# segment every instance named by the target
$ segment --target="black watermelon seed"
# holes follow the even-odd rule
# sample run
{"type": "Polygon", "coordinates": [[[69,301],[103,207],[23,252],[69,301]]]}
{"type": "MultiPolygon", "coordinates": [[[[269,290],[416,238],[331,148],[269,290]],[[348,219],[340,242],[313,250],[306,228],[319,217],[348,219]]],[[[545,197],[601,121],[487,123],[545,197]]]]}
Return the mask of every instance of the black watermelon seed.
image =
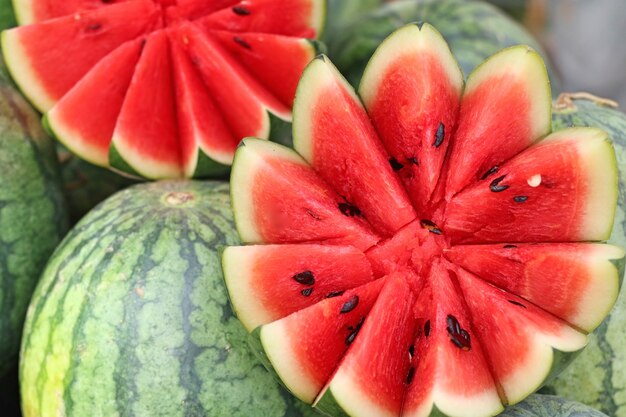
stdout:
{"type": "Polygon", "coordinates": [[[356,308],[359,302],[359,298],[358,295],[353,295],[349,300],[345,302],[340,311],[341,315],[342,314],[348,313],[356,308]]]}
{"type": "Polygon", "coordinates": [[[94,32],[92,31],[96,31],[102,28],[102,24],[98,23],[95,23],[91,24],[86,27],[87,31],[94,32]]]}
{"type": "Polygon", "coordinates": [[[484,180],[490,176],[494,174],[498,171],[499,167],[499,166],[496,165],[487,171],[481,178],[481,180],[484,180]]]}
{"type": "Polygon", "coordinates": [[[435,136],[435,140],[433,144],[433,146],[437,148],[440,147],[444,140],[445,132],[445,127],[444,125],[441,121],[436,132],[435,136]]]}
{"type": "Polygon", "coordinates": [[[413,357],[415,352],[414,351],[415,347],[414,349],[414,345],[411,345],[409,348],[409,353],[411,357],[413,357]]]}
{"type": "Polygon", "coordinates": [[[424,325],[424,333],[427,338],[430,334],[431,328],[430,320],[427,320],[424,325]]]}
{"type": "Polygon", "coordinates": [[[408,372],[407,378],[406,380],[406,384],[409,385],[412,383],[414,376],[415,372],[415,368],[413,367],[411,367],[408,372]]]}
{"type": "Polygon", "coordinates": [[[393,170],[394,171],[396,172],[400,170],[405,166],[399,162],[396,158],[393,157],[389,159],[389,162],[393,170]]]}
{"type": "Polygon", "coordinates": [[[461,330],[461,333],[453,335],[450,336],[450,339],[453,344],[459,348],[465,351],[469,351],[471,348],[471,343],[469,334],[464,330],[461,330]]]}
{"type": "Polygon", "coordinates": [[[358,329],[352,332],[346,337],[345,342],[346,345],[350,345],[355,339],[358,333],[358,329]]]}
{"type": "Polygon", "coordinates": [[[426,219],[422,219],[421,221],[420,219],[420,225],[424,228],[428,229],[429,231],[430,232],[434,234],[441,235],[442,233],[441,229],[438,228],[436,224],[431,221],[426,219]]]}
{"type": "Polygon", "coordinates": [[[512,304],[523,308],[528,308],[523,304],[514,300],[507,300],[508,302],[512,304]]]}
{"type": "Polygon", "coordinates": [[[236,43],[245,48],[250,50],[251,48],[250,44],[248,43],[242,38],[238,36],[234,36],[233,39],[236,43]]]}
{"type": "Polygon", "coordinates": [[[359,208],[355,206],[348,203],[339,203],[338,205],[339,209],[343,215],[350,217],[359,216],[362,214],[359,208]]]}
{"type": "Polygon", "coordinates": [[[343,295],[344,291],[335,291],[328,293],[325,298],[331,298],[343,295]]]}
{"type": "Polygon", "coordinates": [[[242,6],[236,6],[232,8],[232,11],[236,14],[242,16],[246,16],[251,14],[250,10],[242,6]]]}
{"type": "Polygon", "coordinates": [[[508,245],[504,245],[503,248],[507,249],[518,248],[518,246],[511,244],[506,244],[508,245]]]}
{"type": "Polygon", "coordinates": [[[505,174],[493,180],[490,184],[490,190],[493,192],[501,192],[509,188],[509,186],[507,185],[500,185],[500,182],[505,178],[505,174]]]}
{"type": "Polygon", "coordinates": [[[459,323],[457,319],[452,315],[448,315],[446,319],[447,325],[447,330],[450,335],[453,335],[460,334],[461,328],[459,323]]]}
{"type": "Polygon", "coordinates": [[[513,198],[515,202],[520,203],[524,202],[528,200],[528,196],[516,196],[513,198]]]}
{"type": "Polygon", "coordinates": [[[301,291],[301,294],[306,297],[310,296],[312,294],[313,288],[308,288],[301,291]]]}
{"type": "Polygon", "coordinates": [[[293,276],[293,279],[302,285],[311,286],[315,284],[315,279],[314,275],[311,270],[306,270],[293,276]]]}
{"type": "Polygon", "coordinates": [[[406,160],[410,163],[417,166],[419,163],[418,159],[415,157],[410,157],[406,159],[406,160]]]}

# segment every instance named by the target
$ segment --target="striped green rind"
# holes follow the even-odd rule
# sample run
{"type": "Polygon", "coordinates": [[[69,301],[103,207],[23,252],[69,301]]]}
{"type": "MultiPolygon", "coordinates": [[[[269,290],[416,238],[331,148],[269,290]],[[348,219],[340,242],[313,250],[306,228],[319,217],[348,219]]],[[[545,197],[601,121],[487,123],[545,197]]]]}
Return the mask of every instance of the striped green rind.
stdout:
{"type": "MultiPolygon", "coordinates": [[[[571,365],[562,374],[541,391],[547,393],[555,393],[597,408],[612,417],[626,417],[626,334],[626,296],[622,293],[619,297],[611,314],[590,337],[590,344],[571,365]]],[[[619,195],[613,230],[609,242],[622,247],[626,247],[626,115],[604,100],[589,97],[571,100],[559,100],[553,111],[553,130],[574,126],[587,126],[598,127],[608,132],[615,148],[619,170],[619,195]]],[[[623,261],[616,264],[623,278],[623,261]]]]}
{"type": "Polygon", "coordinates": [[[228,184],[179,181],[137,185],[115,194],[83,218],[60,245],[48,264],[30,306],[22,347],[20,370],[23,414],[27,417],[88,416],[92,417],[143,416],[157,417],[198,416],[226,417],[235,416],[310,416],[312,412],[283,391],[246,347],[247,333],[231,312],[223,284],[219,258],[220,247],[238,243],[230,209],[228,184]]]}
{"type": "Polygon", "coordinates": [[[0,31],[13,27],[17,25],[13,9],[12,0],[0,0],[0,31]]]}
{"type": "Polygon", "coordinates": [[[547,64],[554,93],[559,91],[559,86],[556,78],[540,45],[523,27],[494,6],[483,2],[470,0],[402,0],[388,4],[376,10],[357,21],[342,28],[335,36],[328,40],[329,55],[340,70],[353,85],[357,86],[363,70],[378,45],[392,32],[405,24],[415,21],[429,22],[441,33],[448,43],[466,76],[479,64],[487,58],[505,47],[521,44],[528,45],[540,52],[547,64]]]}
{"type": "Polygon", "coordinates": [[[16,361],[23,324],[29,299],[48,258],[67,230],[67,215],[62,195],[57,163],[52,141],[45,135],[40,126],[38,115],[9,84],[0,79],[0,376],[16,361]]]}
{"type": "Polygon", "coordinates": [[[529,397],[523,402],[508,408],[499,416],[503,417],[596,417],[609,417],[604,414],[585,405],[555,396],[535,394],[529,397]]]}

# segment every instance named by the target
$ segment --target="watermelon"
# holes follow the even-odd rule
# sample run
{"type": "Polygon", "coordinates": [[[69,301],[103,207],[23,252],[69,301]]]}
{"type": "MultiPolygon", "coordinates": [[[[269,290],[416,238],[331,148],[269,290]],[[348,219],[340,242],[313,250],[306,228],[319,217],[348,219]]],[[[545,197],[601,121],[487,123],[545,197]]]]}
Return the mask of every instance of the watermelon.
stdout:
{"type": "Polygon", "coordinates": [[[313,416],[306,405],[300,404],[283,391],[245,346],[247,334],[230,310],[221,275],[218,251],[225,245],[238,243],[230,210],[227,184],[214,182],[161,182],[134,186],[112,196],[82,219],[60,245],[48,263],[30,306],[22,346],[20,369],[22,408],[25,417],[68,416],[262,416],[313,416]]]}
{"type": "MultiPolygon", "coordinates": [[[[548,57],[539,44],[527,30],[493,5],[477,0],[400,0],[383,6],[352,23],[348,22],[327,42],[330,56],[347,79],[356,87],[366,64],[379,44],[393,31],[405,24],[416,21],[426,21],[436,26],[451,47],[466,76],[479,64],[493,54],[505,47],[521,44],[529,45],[541,54],[547,65],[555,91],[558,91],[559,83],[555,72],[549,62],[548,57]]],[[[344,0],[348,3],[360,0],[344,0]]]]}
{"type": "Polygon", "coordinates": [[[506,410],[502,415],[504,417],[593,417],[607,417],[606,415],[596,410],[577,402],[570,401],[560,397],[547,395],[541,395],[537,394],[530,397],[525,401],[506,410]]]}
{"type": "Polygon", "coordinates": [[[625,249],[602,243],[611,233],[618,193],[617,161],[607,133],[599,128],[570,128],[551,132],[551,94],[546,69],[538,53],[528,46],[507,47],[476,68],[466,81],[442,35],[427,23],[405,25],[383,41],[366,67],[357,93],[324,54],[306,67],[297,90],[293,126],[294,150],[256,138],[245,139],[236,153],[231,178],[232,205],[238,232],[245,246],[228,247],[221,257],[225,280],[235,312],[251,334],[252,344],[264,362],[294,395],[330,416],[493,416],[530,395],[563,369],[587,343],[587,338],[609,312],[618,295],[624,268],[625,249]]]}
{"type": "MultiPolygon", "coordinates": [[[[559,394],[590,405],[601,410],[608,415],[616,417],[626,417],[626,391],[626,376],[623,365],[626,360],[626,353],[623,348],[626,343],[626,299],[623,294],[618,299],[615,308],[608,318],[590,338],[589,345],[567,371],[544,388],[544,392],[559,394]]],[[[619,167],[626,167],[626,115],[618,109],[617,103],[585,93],[563,93],[554,104],[553,119],[554,129],[575,126],[593,126],[602,128],[608,132],[615,146],[619,167]]],[[[619,203],[617,209],[614,229],[608,242],[616,245],[626,246],[626,171],[621,169],[619,180],[619,203]]]]}
{"type": "Polygon", "coordinates": [[[0,78],[0,376],[16,361],[22,329],[28,303],[35,286],[48,258],[68,228],[67,214],[62,194],[58,169],[52,141],[43,133],[36,113],[12,87],[0,78]]]}
{"type": "Polygon", "coordinates": [[[219,0],[208,2],[201,0],[164,1],[14,0],[17,19],[22,26],[2,32],[2,49],[11,74],[26,96],[43,113],[46,126],[66,147],[83,159],[101,167],[110,167],[134,176],[154,179],[219,175],[227,172],[241,137],[249,136],[268,137],[274,120],[290,121],[295,89],[303,67],[317,54],[318,45],[314,40],[321,32],[324,20],[325,0],[219,0]]]}

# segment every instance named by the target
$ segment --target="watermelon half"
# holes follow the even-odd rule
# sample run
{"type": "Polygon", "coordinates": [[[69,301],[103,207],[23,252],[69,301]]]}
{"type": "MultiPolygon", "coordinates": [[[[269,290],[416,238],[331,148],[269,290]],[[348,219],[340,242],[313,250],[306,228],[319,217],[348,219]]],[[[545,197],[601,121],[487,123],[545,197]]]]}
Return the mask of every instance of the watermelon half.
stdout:
{"type": "Polygon", "coordinates": [[[2,32],[2,49],[11,74],[26,96],[45,116],[45,124],[65,146],[85,160],[100,166],[110,166],[131,175],[154,178],[199,177],[224,172],[231,164],[237,144],[245,136],[268,138],[273,119],[290,120],[294,94],[302,70],[317,53],[316,38],[323,27],[325,0],[171,0],[94,1],[14,0],[15,11],[21,27],[2,32]]]}
{"type": "Polygon", "coordinates": [[[367,66],[357,95],[324,55],[309,64],[299,84],[294,109],[294,150],[253,138],[245,139],[236,154],[231,179],[232,205],[239,234],[247,246],[229,247],[223,254],[223,270],[233,306],[266,363],[295,395],[331,416],[376,417],[445,415],[459,417],[493,416],[528,396],[564,367],[587,342],[587,336],[600,324],[616,300],[623,272],[624,249],[603,243],[611,232],[617,197],[617,168],[614,150],[604,131],[592,128],[573,128],[550,133],[551,93],[545,68],[538,54],[525,45],[505,49],[484,62],[465,80],[443,37],[429,24],[402,27],[383,42],[367,66]]]}

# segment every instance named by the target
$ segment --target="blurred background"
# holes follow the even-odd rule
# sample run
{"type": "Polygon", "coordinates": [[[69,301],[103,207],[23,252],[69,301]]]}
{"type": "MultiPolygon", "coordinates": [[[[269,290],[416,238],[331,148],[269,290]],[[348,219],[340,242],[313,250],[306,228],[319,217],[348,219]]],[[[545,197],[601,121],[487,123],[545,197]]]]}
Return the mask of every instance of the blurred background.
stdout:
{"type": "Polygon", "coordinates": [[[564,91],[585,91],[618,101],[622,110],[626,110],[626,0],[491,0],[492,3],[504,9],[516,19],[522,22],[541,42],[552,59],[556,72],[561,78],[564,91]]]}

